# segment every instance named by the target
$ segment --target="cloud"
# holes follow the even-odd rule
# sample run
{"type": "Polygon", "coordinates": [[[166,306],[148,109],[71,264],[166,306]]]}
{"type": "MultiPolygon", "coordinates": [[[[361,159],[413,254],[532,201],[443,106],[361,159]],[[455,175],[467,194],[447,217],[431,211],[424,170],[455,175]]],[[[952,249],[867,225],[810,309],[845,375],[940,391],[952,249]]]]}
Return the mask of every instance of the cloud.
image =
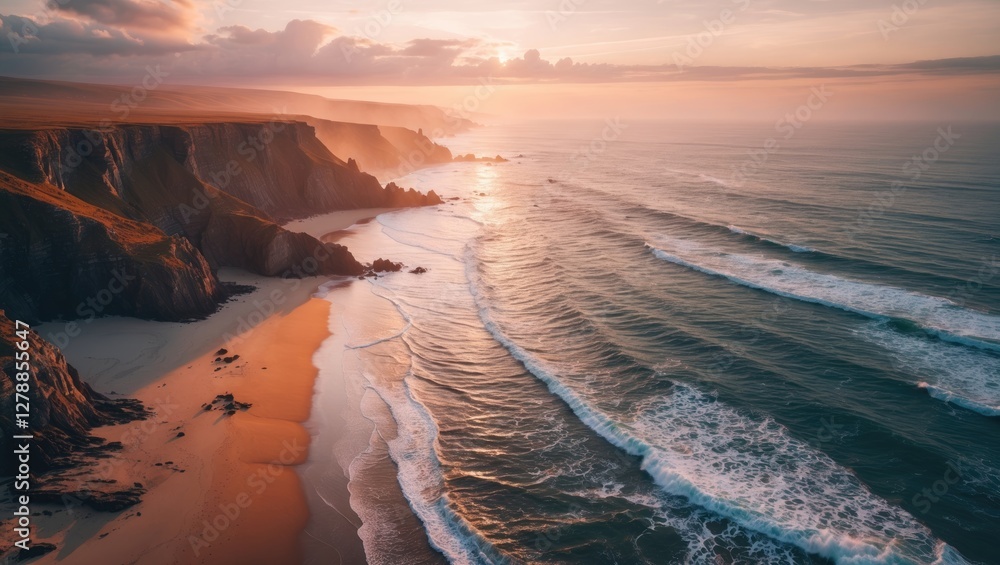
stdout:
{"type": "Polygon", "coordinates": [[[39,23],[30,18],[0,15],[0,37],[8,39],[0,49],[0,73],[12,73],[22,66],[48,72],[60,72],[64,65],[82,70],[89,66],[84,61],[90,61],[91,72],[113,66],[112,58],[122,56],[155,58],[172,55],[200,48],[184,40],[158,34],[133,34],[117,27],[65,18],[59,18],[46,23],[39,23]]]}
{"type": "Polygon", "coordinates": [[[993,56],[967,57],[918,61],[899,66],[903,68],[944,73],[951,73],[964,74],[982,72],[995,72],[1000,71],[1000,55],[993,56]]]}
{"type": "Polygon", "coordinates": [[[428,39],[414,39],[407,44],[407,47],[400,52],[401,55],[408,56],[440,58],[444,57],[453,60],[465,50],[476,46],[480,43],[476,40],[450,40],[428,39]]]}
{"type": "MultiPolygon", "coordinates": [[[[0,37],[9,37],[11,49],[0,49],[0,74],[46,78],[100,77],[106,80],[129,76],[147,65],[163,64],[171,67],[173,80],[203,83],[259,83],[421,85],[475,83],[483,76],[510,83],[553,82],[576,83],[676,81],[711,81],[857,78],[914,75],[948,76],[1000,73],[1000,56],[947,59],[892,65],[861,65],[830,67],[689,66],[680,71],[674,64],[638,65],[578,63],[566,57],[552,62],[533,49],[505,62],[487,54],[496,52],[497,45],[474,39],[415,39],[400,45],[341,34],[334,27],[312,20],[293,20],[277,32],[237,25],[223,27],[195,42],[145,30],[133,24],[142,17],[121,15],[115,22],[132,21],[128,28],[113,24],[111,17],[100,16],[109,22],[57,18],[43,24],[18,16],[0,16],[0,37]]],[[[94,2],[124,2],[129,0],[90,0],[94,2]]]]}
{"type": "Polygon", "coordinates": [[[168,0],[163,2],[156,0],[49,0],[48,7],[58,13],[81,17],[95,23],[136,30],[143,30],[161,33],[185,32],[192,28],[197,17],[197,11],[191,0],[168,0]]]}
{"type": "Polygon", "coordinates": [[[316,51],[328,37],[336,33],[336,29],[327,25],[310,20],[291,20],[282,31],[270,32],[261,29],[253,30],[243,26],[229,26],[218,29],[219,33],[206,36],[206,42],[216,47],[223,53],[237,53],[295,59],[297,61],[304,61],[314,56],[316,51]]]}

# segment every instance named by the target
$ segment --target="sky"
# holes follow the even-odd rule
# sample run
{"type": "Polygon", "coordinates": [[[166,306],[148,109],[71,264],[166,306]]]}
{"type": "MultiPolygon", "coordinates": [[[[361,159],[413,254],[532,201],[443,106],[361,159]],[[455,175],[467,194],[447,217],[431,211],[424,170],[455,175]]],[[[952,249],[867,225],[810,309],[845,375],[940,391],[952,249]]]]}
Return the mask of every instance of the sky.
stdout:
{"type": "Polygon", "coordinates": [[[469,105],[468,97],[478,98],[477,111],[544,115],[593,112],[609,108],[661,115],[767,115],[786,107],[818,85],[836,85],[838,107],[827,115],[916,117],[929,112],[956,117],[1000,119],[1000,6],[996,0],[515,0],[508,1],[440,0],[281,0],[0,0],[0,75],[122,84],[139,83],[152,67],[166,69],[171,83],[266,87],[395,101],[469,105]],[[477,95],[487,83],[490,96],[477,95]]]}

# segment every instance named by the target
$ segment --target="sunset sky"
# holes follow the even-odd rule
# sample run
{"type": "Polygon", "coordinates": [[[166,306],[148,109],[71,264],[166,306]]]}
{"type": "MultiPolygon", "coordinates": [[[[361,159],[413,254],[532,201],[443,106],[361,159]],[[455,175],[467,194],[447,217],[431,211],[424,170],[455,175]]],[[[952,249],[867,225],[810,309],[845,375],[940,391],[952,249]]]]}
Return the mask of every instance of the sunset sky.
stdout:
{"type": "Polygon", "coordinates": [[[0,3],[4,44],[0,52],[0,75],[128,84],[142,79],[151,63],[169,69],[169,83],[285,88],[344,96],[395,99],[405,84],[410,101],[447,104],[487,78],[503,92],[483,104],[482,111],[530,111],[543,115],[566,107],[565,96],[580,92],[580,83],[593,95],[573,106],[584,113],[627,95],[633,110],[668,115],[667,105],[687,104],[718,117],[772,111],[819,83],[841,84],[841,108],[831,115],[884,115],[887,110],[906,118],[942,107],[960,91],[965,100],[953,105],[955,116],[1000,118],[1000,25],[1000,3],[993,0],[884,0],[722,0],[715,2],[675,0],[562,0],[487,2],[380,0],[333,2],[322,0],[214,0],[6,0],[0,3]],[[732,97],[734,83],[743,87],[739,100],[732,97]]]}

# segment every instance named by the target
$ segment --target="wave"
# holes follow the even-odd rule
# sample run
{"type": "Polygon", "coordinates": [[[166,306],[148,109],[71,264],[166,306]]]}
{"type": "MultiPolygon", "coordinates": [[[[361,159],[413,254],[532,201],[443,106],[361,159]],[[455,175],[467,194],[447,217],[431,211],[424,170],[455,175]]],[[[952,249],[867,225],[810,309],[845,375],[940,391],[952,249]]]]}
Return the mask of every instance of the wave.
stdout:
{"type": "Polygon", "coordinates": [[[727,188],[739,188],[739,186],[731,182],[723,180],[713,176],[704,174],[698,174],[698,178],[703,181],[715,184],[727,188]]]}
{"type": "MultiPolygon", "coordinates": [[[[444,483],[444,475],[434,446],[439,434],[438,426],[427,408],[411,390],[410,383],[415,378],[411,347],[406,341],[406,335],[414,328],[413,316],[393,290],[383,285],[394,277],[386,277],[385,281],[370,281],[372,293],[355,295],[357,308],[351,313],[378,317],[387,329],[374,335],[366,335],[370,331],[364,317],[354,318],[359,324],[343,327],[344,350],[356,352],[360,363],[352,374],[366,394],[378,399],[382,411],[389,410],[381,419],[387,422],[390,417],[394,433],[388,434],[377,425],[376,432],[380,434],[396,467],[396,475],[401,491],[413,513],[421,521],[431,546],[456,565],[488,565],[507,564],[510,560],[481,535],[457,512],[444,483]]],[[[363,401],[362,414],[374,423],[380,419],[371,404],[366,408],[363,401]]],[[[386,519],[376,516],[365,523],[376,528],[386,519]]],[[[384,527],[374,535],[391,535],[384,527]]],[[[328,295],[326,299],[333,301],[339,297],[328,295]]]]}
{"type": "Polygon", "coordinates": [[[730,224],[727,228],[732,232],[741,235],[747,236],[757,240],[762,241],[786,248],[797,253],[811,253],[816,251],[815,249],[804,246],[783,243],[778,241],[730,224]]]}
{"type": "Polygon", "coordinates": [[[918,386],[926,391],[933,398],[991,417],[1000,416],[1000,359],[990,351],[981,351],[957,346],[952,344],[928,341],[894,331],[879,323],[858,331],[863,339],[887,349],[893,356],[893,363],[899,368],[913,374],[918,386]]]}
{"type": "Polygon", "coordinates": [[[925,382],[922,382],[917,385],[927,391],[930,396],[947,403],[951,403],[976,412],[986,416],[993,417],[1000,416],[1000,406],[991,405],[985,404],[971,400],[961,395],[937,386],[931,385],[925,382]]]}
{"type": "Polygon", "coordinates": [[[486,540],[476,533],[468,523],[453,510],[443,485],[443,475],[433,446],[438,433],[437,427],[427,410],[412,394],[405,382],[410,373],[406,373],[401,386],[388,389],[376,385],[364,374],[368,387],[388,406],[398,432],[395,438],[385,439],[391,456],[397,467],[397,476],[401,489],[411,508],[423,524],[431,545],[445,556],[451,563],[459,565],[483,565],[506,564],[509,560],[497,554],[486,540]]]}
{"type": "MultiPolygon", "coordinates": [[[[434,445],[439,433],[436,423],[425,406],[413,394],[407,382],[413,377],[412,365],[399,380],[372,377],[366,370],[358,371],[366,389],[377,396],[388,409],[396,431],[393,437],[383,437],[391,457],[397,468],[397,478],[403,494],[414,513],[422,522],[431,546],[439,551],[452,563],[460,565],[492,565],[509,563],[508,559],[499,553],[454,510],[443,482],[443,475],[434,445]]],[[[410,349],[399,339],[405,331],[367,344],[355,346],[345,345],[345,349],[362,349],[397,340],[405,356],[410,349]]],[[[393,304],[405,320],[407,329],[411,326],[410,318],[396,302],[388,297],[377,295],[393,304]]],[[[384,351],[372,352],[372,363],[377,367],[384,364],[384,351]]]]}
{"type": "Polygon", "coordinates": [[[483,323],[492,336],[569,407],[581,421],[618,448],[642,459],[642,467],[666,493],[682,496],[694,504],[733,521],[747,529],[843,564],[909,563],[967,563],[954,549],[936,538],[912,516],[870,493],[859,479],[825,455],[793,437],[774,420],[754,420],[691,387],[676,382],[668,399],[652,399],[638,411],[616,421],[614,415],[599,408],[591,397],[600,397],[600,391],[579,391],[559,378],[559,371],[510,340],[492,316],[480,291],[471,285],[483,323]]]}
{"type": "Polygon", "coordinates": [[[962,307],[945,298],[930,296],[894,287],[859,281],[813,271],[788,262],[751,255],[732,254],[688,240],[662,237],[657,239],[657,245],[646,244],[657,258],[711,275],[724,277],[734,283],[785,297],[848,311],[878,320],[911,324],[940,339],[982,349],[1000,351],[1000,317],[962,307]]]}

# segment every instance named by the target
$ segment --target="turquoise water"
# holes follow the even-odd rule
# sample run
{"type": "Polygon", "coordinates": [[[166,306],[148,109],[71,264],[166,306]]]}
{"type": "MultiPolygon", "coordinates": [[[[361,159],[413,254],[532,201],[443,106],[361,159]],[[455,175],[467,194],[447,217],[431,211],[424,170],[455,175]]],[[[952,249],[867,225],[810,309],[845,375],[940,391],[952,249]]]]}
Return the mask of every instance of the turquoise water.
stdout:
{"type": "MultiPolygon", "coordinates": [[[[430,269],[425,275],[398,273],[331,291],[334,306],[354,312],[344,330],[345,374],[366,394],[366,414],[395,470],[397,484],[432,547],[454,563],[1000,563],[995,534],[1000,531],[1000,170],[1000,128],[962,124],[856,125],[808,124],[758,164],[743,166],[773,132],[772,127],[634,123],[612,136],[601,122],[490,127],[450,141],[455,151],[520,156],[505,164],[462,163],[418,171],[402,183],[460,198],[443,206],[383,215],[342,239],[363,261],[385,256],[430,269]]],[[[379,502],[358,490],[352,502],[369,528],[362,534],[372,563],[404,559],[407,549],[390,544],[399,514],[370,512],[379,502]]],[[[351,484],[364,482],[360,462],[351,484]]]]}

